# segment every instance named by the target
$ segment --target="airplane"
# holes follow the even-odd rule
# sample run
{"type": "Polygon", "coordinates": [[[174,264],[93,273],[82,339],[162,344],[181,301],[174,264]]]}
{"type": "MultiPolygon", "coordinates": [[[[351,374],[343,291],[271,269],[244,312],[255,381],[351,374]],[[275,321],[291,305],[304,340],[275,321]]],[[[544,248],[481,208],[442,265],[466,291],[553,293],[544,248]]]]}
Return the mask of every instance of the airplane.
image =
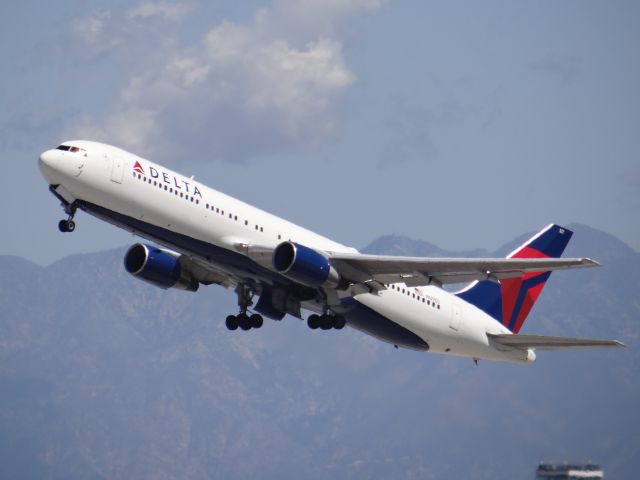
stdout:
{"type": "Polygon", "coordinates": [[[431,258],[367,255],[229,196],[160,165],[116,147],[90,140],[67,141],[40,154],[38,164],[52,194],[59,200],[67,216],[57,224],[60,232],[73,232],[76,227],[74,217],[78,209],[154,243],[136,243],[124,254],[125,271],[155,286],[195,292],[202,285],[216,284],[236,291],[239,312],[225,317],[228,330],[248,330],[261,328],[264,319],[281,320],[288,314],[303,320],[303,310],[311,313],[306,320],[310,329],[337,330],[349,326],[394,346],[446,355],[526,365],[536,361],[536,350],[624,346],[620,341],[569,338],[518,334],[553,270],[598,266],[597,262],[588,258],[560,258],[573,232],[552,223],[504,258],[431,258]],[[445,290],[445,284],[472,283],[456,293],[445,290]]]}

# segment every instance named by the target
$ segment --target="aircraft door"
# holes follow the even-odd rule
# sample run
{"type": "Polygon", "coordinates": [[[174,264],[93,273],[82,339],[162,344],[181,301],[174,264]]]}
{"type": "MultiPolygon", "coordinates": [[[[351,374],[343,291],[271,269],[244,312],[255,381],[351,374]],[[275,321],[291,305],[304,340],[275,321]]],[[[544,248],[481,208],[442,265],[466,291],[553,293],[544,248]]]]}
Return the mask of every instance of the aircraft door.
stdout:
{"type": "Polygon", "coordinates": [[[111,177],[111,181],[121,184],[123,180],[124,172],[124,162],[122,158],[116,155],[110,155],[112,162],[111,177]]]}

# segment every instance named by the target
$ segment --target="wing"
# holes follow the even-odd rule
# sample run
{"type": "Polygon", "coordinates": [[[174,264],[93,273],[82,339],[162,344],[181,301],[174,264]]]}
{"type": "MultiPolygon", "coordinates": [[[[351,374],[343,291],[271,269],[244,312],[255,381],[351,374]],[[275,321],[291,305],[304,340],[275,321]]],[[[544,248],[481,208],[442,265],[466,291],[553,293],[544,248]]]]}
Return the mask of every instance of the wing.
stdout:
{"type": "Polygon", "coordinates": [[[234,287],[236,282],[228,275],[221,270],[215,268],[212,264],[194,256],[186,255],[180,255],[179,261],[183,269],[191,274],[192,277],[197,281],[205,285],[216,284],[229,288],[234,287]]]}
{"type": "Polygon", "coordinates": [[[432,284],[460,283],[476,280],[499,280],[505,278],[519,277],[526,273],[540,272],[571,268],[598,266],[597,262],[588,258],[486,258],[482,259],[462,258],[432,258],[385,256],[331,253],[329,259],[333,266],[342,276],[356,283],[369,283],[373,281],[383,284],[403,282],[409,286],[422,286],[432,284]]]}
{"type": "Polygon", "coordinates": [[[621,347],[625,346],[622,342],[614,340],[605,340],[583,339],[563,337],[545,336],[536,335],[488,334],[489,339],[493,342],[504,346],[524,349],[529,348],[546,350],[563,349],[581,349],[603,347],[621,347]]]}

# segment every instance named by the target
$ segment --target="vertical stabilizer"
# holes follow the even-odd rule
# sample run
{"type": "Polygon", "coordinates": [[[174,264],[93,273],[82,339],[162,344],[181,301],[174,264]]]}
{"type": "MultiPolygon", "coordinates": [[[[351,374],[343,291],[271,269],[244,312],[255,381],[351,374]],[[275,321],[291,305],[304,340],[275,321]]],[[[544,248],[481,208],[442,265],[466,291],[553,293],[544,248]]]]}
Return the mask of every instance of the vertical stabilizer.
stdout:
{"type": "MultiPolygon", "coordinates": [[[[456,295],[479,308],[500,322],[514,333],[518,333],[535,302],[539,296],[551,272],[536,272],[525,274],[519,277],[503,279],[498,283],[486,280],[474,282],[456,294],[456,295]]],[[[547,227],[509,254],[506,258],[557,258],[561,256],[573,233],[568,229],[552,224],[547,227]]]]}

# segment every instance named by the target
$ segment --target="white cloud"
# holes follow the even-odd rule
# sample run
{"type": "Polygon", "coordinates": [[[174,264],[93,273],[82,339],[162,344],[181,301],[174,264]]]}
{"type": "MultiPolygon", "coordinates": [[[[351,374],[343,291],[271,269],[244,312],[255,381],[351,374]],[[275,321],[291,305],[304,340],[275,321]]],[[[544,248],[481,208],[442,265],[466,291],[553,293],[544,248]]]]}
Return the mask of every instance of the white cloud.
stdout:
{"type": "MultiPolygon", "coordinates": [[[[187,148],[209,153],[206,159],[243,160],[283,150],[312,147],[327,139],[335,129],[335,107],[340,97],[356,79],[342,56],[342,43],[334,25],[361,11],[372,11],[383,3],[379,0],[358,0],[352,2],[279,0],[272,7],[259,10],[251,24],[221,22],[206,33],[197,44],[184,46],[168,41],[161,56],[156,55],[128,58],[124,66],[129,76],[116,104],[102,121],[83,118],[68,130],[91,133],[99,138],[147,155],[175,155],[187,148]],[[301,35],[300,25],[315,22],[314,26],[301,35]]],[[[146,3],[127,13],[128,19],[161,14],[158,4],[146,3]]],[[[157,48],[153,41],[146,45],[150,52],[157,48]]],[[[100,24],[99,33],[104,34],[105,26],[100,24]]]]}
{"type": "Polygon", "coordinates": [[[144,2],[126,12],[129,19],[147,19],[155,17],[168,21],[180,21],[192,8],[192,6],[182,3],[152,2],[144,2]]]}
{"type": "Polygon", "coordinates": [[[112,16],[111,10],[99,10],[86,17],[75,19],[73,22],[73,31],[78,39],[84,47],[84,51],[91,56],[97,56],[113,50],[121,44],[121,39],[117,36],[112,35],[110,31],[112,16]]]}
{"type": "Polygon", "coordinates": [[[105,25],[111,18],[111,12],[107,10],[96,11],[90,16],[84,18],[78,19],[74,21],[74,29],[80,36],[89,41],[93,41],[99,37],[102,33],[104,31],[105,25]]]}

